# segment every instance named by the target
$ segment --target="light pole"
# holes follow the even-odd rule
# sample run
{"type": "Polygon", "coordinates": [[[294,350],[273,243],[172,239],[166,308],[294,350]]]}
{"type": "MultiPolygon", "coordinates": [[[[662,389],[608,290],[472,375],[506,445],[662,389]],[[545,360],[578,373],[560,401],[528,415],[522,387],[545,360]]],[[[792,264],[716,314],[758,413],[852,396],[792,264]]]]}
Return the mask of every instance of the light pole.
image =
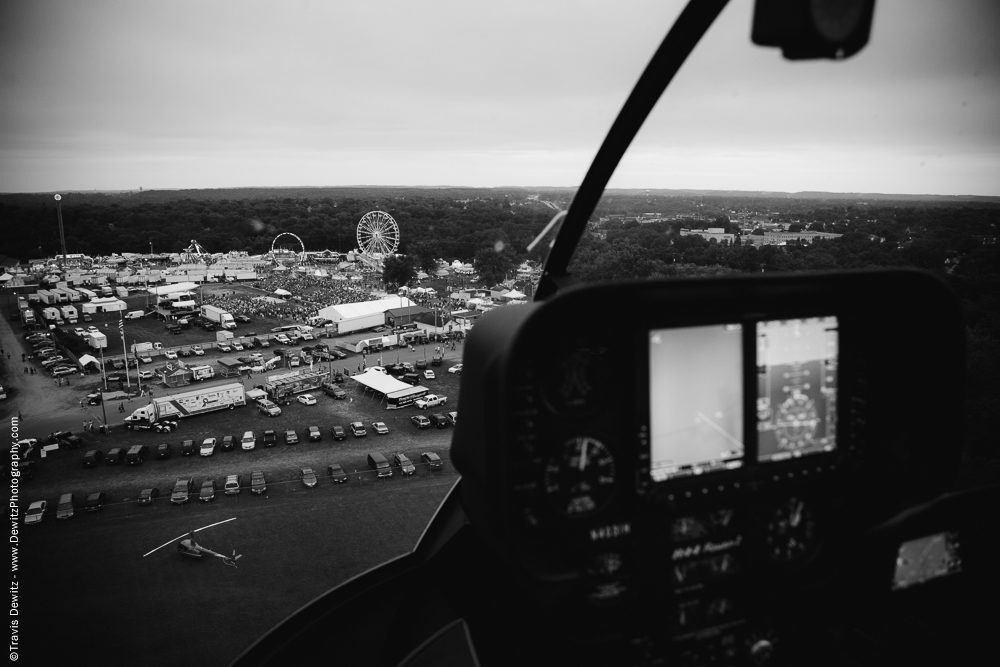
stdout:
{"type": "Polygon", "coordinates": [[[107,419],[105,403],[104,397],[104,393],[105,389],[100,389],[100,393],[102,410],[103,420],[102,429],[105,434],[107,434],[107,419]]]}
{"type": "MultiPolygon", "coordinates": [[[[106,372],[103,355],[103,346],[99,347],[100,351],[101,359],[101,366],[102,374],[104,385],[104,391],[108,390],[107,389],[107,377],[106,372]]],[[[103,394],[102,396],[102,405],[103,403],[103,394]]]]}
{"type": "Polygon", "coordinates": [[[61,211],[61,195],[55,194],[54,198],[57,204],[57,215],[62,255],[59,260],[58,265],[60,272],[62,271],[63,263],[65,260],[67,254],[63,222],[61,211]]]}

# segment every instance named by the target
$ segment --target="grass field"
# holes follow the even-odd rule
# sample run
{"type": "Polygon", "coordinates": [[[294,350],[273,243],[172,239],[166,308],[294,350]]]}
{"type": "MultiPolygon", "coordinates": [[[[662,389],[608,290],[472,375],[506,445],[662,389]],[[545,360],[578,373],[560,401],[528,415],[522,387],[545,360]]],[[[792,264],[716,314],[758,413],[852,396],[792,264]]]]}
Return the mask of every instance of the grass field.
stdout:
{"type": "MultiPolygon", "coordinates": [[[[50,518],[23,535],[21,554],[21,657],[32,665],[59,665],[71,654],[74,663],[113,666],[199,664],[222,666],[286,616],[335,585],[412,548],[457,475],[436,473],[374,484],[320,484],[314,489],[297,488],[265,498],[244,492],[205,504],[195,501],[186,506],[154,506],[147,515],[112,507],[97,515],[80,514],[60,524],[50,518]],[[179,555],[173,543],[143,558],[143,554],[188,531],[232,518],[236,519],[195,534],[199,543],[217,552],[242,554],[235,569],[218,559],[190,560],[179,555]]],[[[338,642],[358,639],[331,635],[331,656],[338,642]]]]}

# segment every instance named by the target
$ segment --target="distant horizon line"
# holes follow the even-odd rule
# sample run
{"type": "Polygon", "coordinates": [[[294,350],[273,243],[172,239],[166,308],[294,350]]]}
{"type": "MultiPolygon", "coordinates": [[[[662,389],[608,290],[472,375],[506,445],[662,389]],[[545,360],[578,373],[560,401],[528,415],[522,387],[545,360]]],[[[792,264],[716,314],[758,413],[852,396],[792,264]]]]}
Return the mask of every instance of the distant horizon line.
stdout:
{"type": "MultiPolygon", "coordinates": [[[[0,191],[0,196],[74,194],[111,194],[197,191],[197,192],[237,190],[354,189],[375,189],[390,190],[397,189],[446,190],[512,190],[535,191],[576,191],[580,186],[534,186],[512,185],[488,186],[447,185],[359,185],[322,185],[236,186],[193,188],[126,188],[104,189],[66,189],[31,191],[0,191]]],[[[636,188],[608,187],[605,192],[649,193],[685,195],[707,195],[720,194],[730,196],[780,196],[792,198],[852,198],[984,200],[1000,202],[1000,195],[962,194],[859,192],[847,192],[812,190],[799,191],[718,189],[706,188],[636,188]]]]}

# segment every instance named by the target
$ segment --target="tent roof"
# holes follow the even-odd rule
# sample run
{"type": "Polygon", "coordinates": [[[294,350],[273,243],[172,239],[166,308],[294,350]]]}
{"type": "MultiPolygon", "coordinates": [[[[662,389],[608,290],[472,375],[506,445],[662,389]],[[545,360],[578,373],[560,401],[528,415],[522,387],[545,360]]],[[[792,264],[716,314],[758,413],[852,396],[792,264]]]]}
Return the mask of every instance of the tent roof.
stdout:
{"type": "Polygon", "coordinates": [[[412,315],[415,316],[421,313],[433,312],[429,309],[421,306],[408,306],[410,307],[398,308],[391,308],[386,310],[385,313],[390,316],[399,317],[412,315]]]}
{"type": "Polygon", "coordinates": [[[196,290],[198,288],[198,284],[191,282],[183,282],[149,288],[147,291],[152,294],[157,295],[164,295],[172,293],[196,290]]]}
{"type": "Polygon", "coordinates": [[[360,384],[370,388],[379,393],[386,394],[412,388],[410,385],[381,372],[372,369],[368,369],[363,373],[359,375],[354,375],[349,378],[356,381],[360,384]]]}
{"type": "Polygon", "coordinates": [[[337,322],[384,312],[390,309],[417,305],[406,297],[392,296],[381,300],[334,305],[320,310],[318,316],[337,322]]]}
{"type": "Polygon", "coordinates": [[[86,365],[90,363],[99,363],[97,359],[91,355],[87,354],[83,354],[85,355],[80,356],[78,360],[82,365],[86,365]]]}
{"type": "Polygon", "coordinates": [[[504,297],[510,299],[521,299],[526,297],[526,295],[522,293],[515,289],[502,295],[504,297]]]}

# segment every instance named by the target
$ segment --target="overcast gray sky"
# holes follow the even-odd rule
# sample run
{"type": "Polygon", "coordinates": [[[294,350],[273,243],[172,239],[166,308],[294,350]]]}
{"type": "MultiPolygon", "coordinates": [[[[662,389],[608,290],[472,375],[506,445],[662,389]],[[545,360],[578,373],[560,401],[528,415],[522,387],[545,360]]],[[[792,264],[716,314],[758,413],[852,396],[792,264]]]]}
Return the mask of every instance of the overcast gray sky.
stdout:
{"type": "MultiPolygon", "coordinates": [[[[672,0],[595,2],[581,0],[274,2],[255,0],[193,2],[0,0],[0,191],[326,185],[577,186],[635,81],[684,4],[672,0]]],[[[752,7],[750,0],[733,0],[662,98],[610,184],[615,187],[1000,195],[1000,3],[995,0],[877,0],[871,44],[848,62],[787,63],[777,50],[754,47],[749,42],[752,7]]]]}

